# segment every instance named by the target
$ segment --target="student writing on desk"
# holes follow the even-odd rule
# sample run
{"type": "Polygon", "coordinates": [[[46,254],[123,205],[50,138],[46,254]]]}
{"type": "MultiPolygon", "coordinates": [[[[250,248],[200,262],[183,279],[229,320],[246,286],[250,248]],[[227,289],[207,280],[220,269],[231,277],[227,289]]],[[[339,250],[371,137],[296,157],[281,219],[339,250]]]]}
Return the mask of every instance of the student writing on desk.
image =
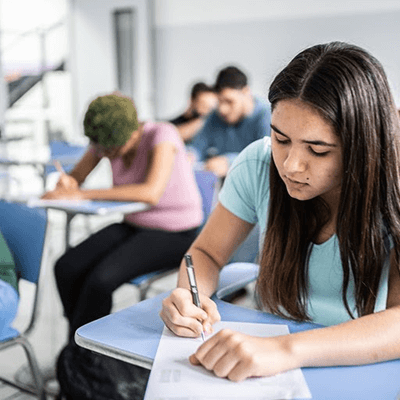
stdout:
{"type": "Polygon", "coordinates": [[[54,191],[46,193],[43,197],[49,199],[92,199],[147,202],[152,206],[149,210],[124,216],[124,222],[113,224],[99,231],[74,248],[67,251],[55,264],[56,281],[66,316],[70,326],[70,340],[79,326],[106,315],[110,312],[112,303],[112,292],[121,285],[142,274],[163,268],[175,268],[195,237],[197,229],[202,221],[201,197],[181,139],[175,128],[170,123],[138,123],[135,107],[131,99],[114,94],[99,97],[91,102],[84,118],[85,135],[91,139],[91,147],[69,175],[62,174],[54,191]],[[104,156],[110,160],[113,177],[113,187],[108,189],[84,190],[79,187],[104,156]]]}
{"type": "Polygon", "coordinates": [[[252,143],[238,157],[231,168],[220,194],[219,202],[204,229],[189,250],[193,258],[202,309],[193,305],[183,262],[179,278],[179,285],[163,303],[161,315],[166,325],[179,336],[199,336],[202,329],[208,332],[220,317],[211,296],[216,289],[219,271],[256,222],[265,228],[257,289],[266,311],[299,321],[309,320],[327,326],[322,328],[274,338],[257,338],[225,330],[206,340],[189,359],[194,364],[200,364],[219,376],[239,381],[251,376],[268,376],[299,367],[367,364],[400,357],[400,279],[399,275],[400,231],[399,121],[385,74],[380,64],[373,56],[355,46],[334,42],[309,48],[300,53],[279,73],[270,86],[269,97],[272,107],[271,136],[252,143]]]}

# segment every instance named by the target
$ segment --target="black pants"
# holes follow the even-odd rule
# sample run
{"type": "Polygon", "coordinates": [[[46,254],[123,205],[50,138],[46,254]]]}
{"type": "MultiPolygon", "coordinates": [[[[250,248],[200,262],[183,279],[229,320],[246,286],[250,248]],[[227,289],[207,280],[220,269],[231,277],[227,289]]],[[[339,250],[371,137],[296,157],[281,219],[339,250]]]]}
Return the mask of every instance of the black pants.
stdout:
{"type": "Polygon", "coordinates": [[[139,228],[122,222],[113,224],[97,232],[77,246],[68,250],[57,262],[55,266],[55,274],[57,285],[66,316],[70,325],[70,339],[72,338],[75,330],[84,324],[109,314],[111,310],[113,291],[123,284],[142,274],[161,269],[167,268],[172,269],[179,265],[184,254],[188,249],[195,238],[197,233],[197,229],[180,232],[171,232],[139,228]]]}

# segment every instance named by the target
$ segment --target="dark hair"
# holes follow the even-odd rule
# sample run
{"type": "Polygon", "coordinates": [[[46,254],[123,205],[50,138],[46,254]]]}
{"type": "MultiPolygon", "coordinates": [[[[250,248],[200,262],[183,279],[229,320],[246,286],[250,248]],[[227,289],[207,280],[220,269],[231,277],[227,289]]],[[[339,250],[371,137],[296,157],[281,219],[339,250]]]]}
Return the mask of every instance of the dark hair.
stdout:
{"type": "Polygon", "coordinates": [[[217,77],[216,82],[214,88],[217,93],[221,92],[222,90],[226,88],[239,89],[243,89],[247,84],[247,76],[240,70],[234,66],[228,66],[220,71],[217,77]]]}
{"type": "MultiPolygon", "coordinates": [[[[274,79],[269,90],[269,100],[273,111],[280,100],[298,99],[306,103],[319,113],[333,128],[340,139],[343,149],[343,174],[336,228],[343,271],[342,300],[349,314],[353,318],[346,297],[350,276],[354,276],[356,308],[360,316],[373,312],[383,265],[388,254],[387,235],[391,234],[395,248],[395,257],[398,264],[400,257],[400,228],[399,123],[396,109],[383,68],[373,56],[359,47],[339,42],[312,46],[298,54],[274,79]]],[[[270,201],[267,227],[261,260],[261,268],[257,287],[264,305],[272,311],[282,315],[281,306],[294,318],[301,320],[308,319],[306,309],[307,287],[307,256],[313,241],[330,217],[329,207],[319,197],[306,201],[300,201],[290,197],[272,159],[270,169],[270,201]]]]}
{"type": "Polygon", "coordinates": [[[90,103],[84,118],[84,134],[92,141],[99,144],[105,148],[109,148],[124,145],[131,136],[132,132],[138,129],[138,121],[136,109],[132,99],[117,93],[98,97],[90,103]]]}
{"type": "Polygon", "coordinates": [[[191,90],[191,94],[190,96],[192,100],[195,100],[198,95],[205,92],[214,92],[214,89],[203,82],[199,82],[195,84],[194,84],[191,90]]]}

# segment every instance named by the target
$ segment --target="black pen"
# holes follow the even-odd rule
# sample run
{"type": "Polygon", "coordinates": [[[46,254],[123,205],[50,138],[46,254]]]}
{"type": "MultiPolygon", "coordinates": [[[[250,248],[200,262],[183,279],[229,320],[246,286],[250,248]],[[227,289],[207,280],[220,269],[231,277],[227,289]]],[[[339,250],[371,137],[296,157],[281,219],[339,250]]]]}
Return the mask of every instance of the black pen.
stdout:
{"type": "MultiPolygon", "coordinates": [[[[193,302],[197,307],[201,308],[201,307],[198,290],[193,266],[192,259],[190,254],[185,254],[184,258],[186,262],[186,266],[189,282],[193,302]]],[[[201,336],[204,342],[205,338],[204,332],[202,329],[201,336]]]]}

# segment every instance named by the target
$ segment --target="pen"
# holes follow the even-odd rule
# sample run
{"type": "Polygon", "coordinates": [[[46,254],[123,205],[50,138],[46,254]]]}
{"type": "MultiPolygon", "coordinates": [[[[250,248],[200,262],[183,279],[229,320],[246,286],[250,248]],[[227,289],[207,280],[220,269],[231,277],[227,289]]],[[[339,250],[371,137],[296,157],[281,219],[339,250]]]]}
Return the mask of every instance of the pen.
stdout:
{"type": "Polygon", "coordinates": [[[54,161],[53,162],[53,163],[55,167],[60,174],[65,174],[65,172],[60,162],[56,160],[54,161]]]}
{"type": "MultiPolygon", "coordinates": [[[[186,266],[189,282],[193,302],[197,307],[201,308],[201,304],[200,303],[198,290],[196,281],[195,274],[192,261],[192,258],[190,254],[185,254],[184,258],[186,262],[186,266]]],[[[204,342],[205,339],[204,332],[202,329],[201,336],[204,342]]]]}

